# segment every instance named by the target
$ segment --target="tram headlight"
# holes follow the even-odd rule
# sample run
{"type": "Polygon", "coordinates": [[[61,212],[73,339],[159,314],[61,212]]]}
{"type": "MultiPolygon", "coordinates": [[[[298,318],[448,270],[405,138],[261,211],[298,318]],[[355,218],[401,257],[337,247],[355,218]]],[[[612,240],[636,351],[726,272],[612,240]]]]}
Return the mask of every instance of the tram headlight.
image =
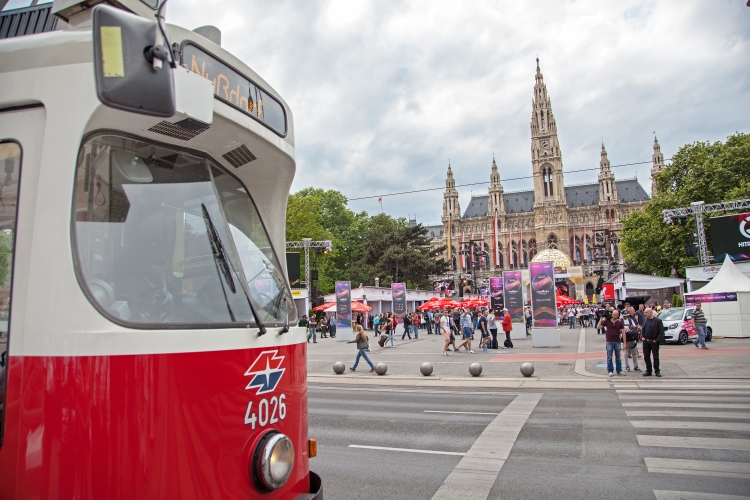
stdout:
{"type": "Polygon", "coordinates": [[[286,483],[292,472],[294,464],[294,448],[292,442],[286,435],[271,431],[261,438],[256,448],[253,461],[253,478],[257,486],[261,489],[267,491],[278,489],[286,483]]]}

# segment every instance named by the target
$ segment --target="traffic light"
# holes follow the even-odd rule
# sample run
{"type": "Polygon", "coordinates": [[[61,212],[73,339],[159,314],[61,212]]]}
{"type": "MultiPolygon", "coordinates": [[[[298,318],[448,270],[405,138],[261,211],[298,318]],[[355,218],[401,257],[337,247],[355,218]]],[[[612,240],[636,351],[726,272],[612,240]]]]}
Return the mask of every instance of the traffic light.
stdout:
{"type": "Polygon", "coordinates": [[[310,278],[313,282],[314,281],[319,279],[319,274],[317,269],[314,269],[310,271],[310,278]]]}
{"type": "Polygon", "coordinates": [[[682,226],[686,225],[688,221],[687,222],[688,216],[686,215],[682,215],[684,216],[674,216],[671,218],[670,225],[673,226],[682,226]]]}
{"type": "Polygon", "coordinates": [[[685,245],[686,255],[688,257],[696,257],[696,251],[695,246],[693,243],[689,243],[685,245]]]}

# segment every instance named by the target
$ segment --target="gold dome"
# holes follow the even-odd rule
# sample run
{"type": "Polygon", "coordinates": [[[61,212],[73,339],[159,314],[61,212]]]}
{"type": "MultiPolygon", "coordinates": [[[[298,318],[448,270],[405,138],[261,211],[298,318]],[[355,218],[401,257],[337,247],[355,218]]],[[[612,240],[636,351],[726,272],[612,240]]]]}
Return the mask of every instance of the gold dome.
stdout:
{"type": "Polygon", "coordinates": [[[531,260],[531,262],[553,262],[554,269],[567,270],[568,266],[572,266],[572,262],[562,251],[555,249],[546,249],[536,254],[531,260]]]}

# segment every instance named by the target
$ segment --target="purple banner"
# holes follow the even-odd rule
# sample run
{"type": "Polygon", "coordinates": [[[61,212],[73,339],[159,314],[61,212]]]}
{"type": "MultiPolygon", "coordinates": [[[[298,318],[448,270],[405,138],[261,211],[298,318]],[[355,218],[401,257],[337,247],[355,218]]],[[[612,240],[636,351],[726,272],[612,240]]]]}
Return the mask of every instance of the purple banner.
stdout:
{"type": "Polygon", "coordinates": [[[406,315],[406,287],[405,283],[392,283],[392,297],[393,313],[395,317],[402,318],[406,315]]]}
{"type": "Polygon", "coordinates": [[[503,287],[503,283],[501,278],[490,278],[489,283],[490,307],[495,310],[498,314],[502,310],[504,306],[503,287]]]}
{"type": "Polygon", "coordinates": [[[349,281],[344,282],[335,282],[336,302],[336,320],[338,328],[351,328],[352,324],[351,299],[351,285],[349,281]]]}
{"type": "Polygon", "coordinates": [[[685,299],[686,305],[690,305],[700,303],[723,302],[737,301],[737,292],[727,292],[725,293],[711,293],[707,294],[685,295],[685,299]]]}
{"type": "Polygon", "coordinates": [[[531,287],[532,311],[535,328],[553,328],[557,327],[557,315],[554,276],[554,268],[552,262],[533,262],[529,264],[531,287]]]}
{"type": "Polygon", "coordinates": [[[513,322],[524,322],[523,307],[523,291],[521,271],[505,271],[503,274],[503,282],[505,306],[511,316],[513,322]]]}

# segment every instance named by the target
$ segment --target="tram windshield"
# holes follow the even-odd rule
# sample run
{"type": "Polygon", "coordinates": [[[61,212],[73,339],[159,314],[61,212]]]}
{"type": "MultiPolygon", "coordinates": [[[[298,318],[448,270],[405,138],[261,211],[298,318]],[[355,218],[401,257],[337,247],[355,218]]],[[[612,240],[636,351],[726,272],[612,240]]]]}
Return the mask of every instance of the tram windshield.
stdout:
{"type": "Polygon", "coordinates": [[[243,185],[211,160],[155,144],[114,135],[101,135],[87,141],[81,149],[77,167],[74,208],[74,227],[79,279],[94,304],[106,315],[123,324],[176,328],[256,325],[250,301],[264,324],[282,324],[294,313],[293,302],[282,271],[254,203],[243,185]]]}

